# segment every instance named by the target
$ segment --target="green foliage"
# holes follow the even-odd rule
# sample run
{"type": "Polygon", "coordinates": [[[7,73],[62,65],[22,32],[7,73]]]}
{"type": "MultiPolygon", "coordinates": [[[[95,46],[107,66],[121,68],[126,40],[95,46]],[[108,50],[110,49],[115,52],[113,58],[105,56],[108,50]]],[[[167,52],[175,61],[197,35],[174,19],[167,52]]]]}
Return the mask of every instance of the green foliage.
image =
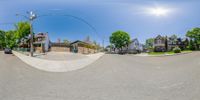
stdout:
{"type": "Polygon", "coordinates": [[[177,35],[174,34],[171,36],[170,37],[171,40],[169,40],[175,44],[176,44],[178,38],[177,35]]]}
{"type": "MultiPolygon", "coordinates": [[[[199,47],[200,45],[200,28],[193,28],[193,29],[188,31],[186,35],[186,36],[190,38],[190,40],[194,40],[192,43],[193,43],[193,46],[195,46],[195,49],[200,49],[199,47]]],[[[192,45],[191,43],[190,46],[191,45],[192,45]]]]}
{"type": "Polygon", "coordinates": [[[63,40],[64,44],[70,44],[70,41],[66,39],[63,40]]]}
{"type": "Polygon", "coordinates": [[[153,48],[154,38],[150,38],[146,40],[145,45],[147,49],[152,49],[153,48]]]}
{"type": "Polygon", "coordinates": [[[195,50],[195,48],[193,40],[191,39],[189,43],[189,49],[191,50],[195,50]]]}
{"type": "Polygon", "coordinates": [[[113,33],[112,34],[110,37],[110,43],[114,45],[115,47],[116,48],[123,50],[122,49],[123,47],[128,46],[128,45],[130,42],[130,35],[127,33],[123,31],[117,31],[113,33]]]}
{"type": "Polygon", "coordinates": [[[176,34],[173,34],[170,38],[174,39],[175,40],[178,38],[176,34]]]}
{"type": "Polygon", "coordinates": [[[26,35],[27,37],[29,33],[30,35],[30,24],[27,22],[20,22],[15,25],[16,30],[12,30],[8,31],[7,32],[3,31],[0,30],[0,46],[4,48],[7,47],[12,48],[16,46],[17,44],[17,40],[19,40],[25,37],[26,35]]]}
{"type": "Polygon", "coordinates": [[[27,22],[20,22],[15,25],[16,29],[16,31],[15,35],[16,39],[20,39],[24,37],[29,35],[30,33],[30,24],[27,22]]]}
{"type": "Polygon", "coordinates": [[[6,32],[2,30],[0,30],[0,48],[2,48],[6,46],[5,39],[5,34],[6,32]]]}
{"type": "Polygon", "coordinates": [[[14,34],[17,32],[11,30],[5,33],[5,39],[6,47],[8,47],[12,49],[12,48],[16,46],[16,38],[14,34]]]}
{"type": "Polygon", "coordinates": [[[174,49],[173,47],[173,52],[176,53],[181,53],[181,49],[179,47],[175,47],[174,49]]]}

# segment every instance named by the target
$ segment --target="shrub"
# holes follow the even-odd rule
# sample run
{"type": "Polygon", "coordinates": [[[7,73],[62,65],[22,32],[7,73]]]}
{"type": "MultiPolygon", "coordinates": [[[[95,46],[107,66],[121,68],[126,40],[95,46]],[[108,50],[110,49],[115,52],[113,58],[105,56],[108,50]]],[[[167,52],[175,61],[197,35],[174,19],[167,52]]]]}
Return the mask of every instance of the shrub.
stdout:
{"type": "Polygon", "coordinates": [[[181,53],[181,49],[179,47],[175,47],[173,50],[174,53],[181,53]]]}

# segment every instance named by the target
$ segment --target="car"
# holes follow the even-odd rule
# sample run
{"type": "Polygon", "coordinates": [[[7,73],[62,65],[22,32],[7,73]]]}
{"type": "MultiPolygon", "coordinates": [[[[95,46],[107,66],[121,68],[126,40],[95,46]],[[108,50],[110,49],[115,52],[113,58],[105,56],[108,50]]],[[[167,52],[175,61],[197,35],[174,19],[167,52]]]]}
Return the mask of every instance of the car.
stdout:
{"type": "Polygon", "coordinates": [[[12,49],[8,48],[5,48],[4,51],[5,54],[12,54],[12,49]]]}

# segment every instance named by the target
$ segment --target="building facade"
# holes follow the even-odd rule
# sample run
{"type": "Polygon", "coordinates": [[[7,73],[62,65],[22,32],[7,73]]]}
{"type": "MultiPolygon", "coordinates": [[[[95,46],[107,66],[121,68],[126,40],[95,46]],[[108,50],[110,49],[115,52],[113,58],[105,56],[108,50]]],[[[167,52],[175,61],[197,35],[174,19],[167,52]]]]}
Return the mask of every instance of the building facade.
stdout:
{"type": "Polygon", "coordinates": [[[166,41],[167,41],[165,37],[163,37],[160,35],[158,35],[154,40],[154,44],[153,45],[154,51],[159,52],[163,52],[167,50],[166,45],[166,41]]]}
{"type": "Polygon", "coordinates": [[[70,44],[66,43],[50,43],[50,47],[51,45],[50,50],[50,51],[57,52],[70,52],[70,44]]]}
{"type": "Polygon", "coordinates": [[[34,36],[34,44],[33,42],[35,52],[41,53],[48,52],[50,48],[50,42],[49,37],[47,33],[41,33],[41,32],[37,34],[34,36]]]}
{"type": "Polygon", "coordinates": [[[78,41],[75,41],[71,43],[70,44],[70,48],[71,46],[70,50],[71,52],[76,53],[88,54],[92,53],[96,53],[97,51],[97,49],[95,45],[91,44],[81,41],[77,40],[78,41]]]}
{"type": "Polygon", "coordinates": [[[131,53],[139,53],[143,51],[143,45],[139,43],[138,39],[136,38],[132,40],[131,41],[128,47],[128,52],[131,53]]]}
{"type": "Polygon", "coordinates": [[[155,52],[160,52],[171,51],[174,49],[172,48],[178,47],[182,49],[180,50],[182,50],[186,49],[188,44],[189,44],[189,40],[187,38],[181,39],[183,38],[178,38],[174,35],[173,35],[170,37],[164,37],[160,35],[159,35],[154,39],[154,42],[153,47],[155,52]]]}

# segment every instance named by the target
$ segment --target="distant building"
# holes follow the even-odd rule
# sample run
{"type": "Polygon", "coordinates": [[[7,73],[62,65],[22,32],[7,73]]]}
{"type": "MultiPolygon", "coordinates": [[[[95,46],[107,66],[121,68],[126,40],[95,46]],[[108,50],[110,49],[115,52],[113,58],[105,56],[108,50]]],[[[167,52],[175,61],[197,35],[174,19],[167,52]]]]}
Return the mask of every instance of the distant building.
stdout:
{"type": "Polygon", "coordinates": [[[97,49],[95,45],[91,44],[78,40],[76,41],[75,41],[70,44],[71,48],[71,52],[78,53],[87,54],[92,53],[96,53],[97,51],[97,49]]]}
{"type": "Polygon", "coordinates": [[[153,43],[154,51],[159,52],[163,52],[167,50],[166,45],[166,38],[161,36],[162,35],[158,35],[154,40],[154,45],[153,43]]]}
{"type": "Polygon", "coordinates": [[[153,43],[154,50],[155,52],[159,52],[170,51],[174,49],[172,48],[178,47],[182,49],[182,50],[186,49],[187,45],[189,44],[189,40],[187,38],[183,38],[182,40],[182,38],[178,38],[174,35],[168,38],[169,37],[163,37],[160,35],[158,35],[154,40],[154,45],[153,43]]]}
{"type": "Polygon", "coordinates": [[[131,53],[138,53],[143,51],[143,45],[139,43],[138,39],[136,38],[132,40],[131,41],[128,47],[128,52],[131,53]]]}
{"type": "Polygon", "coordinates": [[[59,52],[70,52],[70,44],[68,43],[50,43],[50,47],[51,45],[50,50],[50,51],[59,52]]]}
{"type": "Polygon", "coordinates": [[[189,40],[186,38],[178,38],[177,41],[177,45],[180,49],[181,48],[182,51],[183,49],[184,51],[185,47],[186,49],[189,44],[189,40]]]}
{"type": "Polygon", "coordinates": [[[169,51],[173,50],[173,47],[174,49],[177,45],[177,37],[174,35],[168,38],[167,39],[167,50],[169,51]]]}
{"type": "Polygon", "coordinates": [[[34,41],[33,45],[34,45],[35,52],[43,53],[44,52],[48,52],[50,47],[50,42],[49,37],[47,33],[43,33],[41,32],[37,34],[33,37],[35,38],[34,41]]]}
{"type": "Polygon", "coordinates": [[[97,46],[92,44],[87,43],[79,40],[75,41],[71,43],[59,43],[51,42],[50,51],[59,52],[67,52],[78,53],[85,54],[96,53],[97,51],[97,46]]]}

